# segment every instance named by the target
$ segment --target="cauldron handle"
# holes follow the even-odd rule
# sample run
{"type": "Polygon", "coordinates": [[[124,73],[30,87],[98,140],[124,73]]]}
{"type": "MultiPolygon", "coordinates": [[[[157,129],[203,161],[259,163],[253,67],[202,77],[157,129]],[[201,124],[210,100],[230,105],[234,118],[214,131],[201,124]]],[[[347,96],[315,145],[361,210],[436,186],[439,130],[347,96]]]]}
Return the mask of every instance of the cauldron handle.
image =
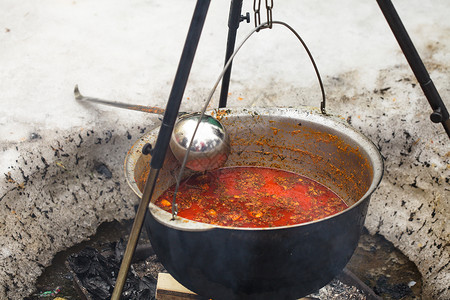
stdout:
{"type": "MultiPolygon", "coordinates": [[[[326,114],[325,105],[326,107],[326,97],[324,88],[320,73],[313,57],[309,49],[304,41],[298,33],[291,26],[284,22],[280,21],[271,21],[272,24],[277,24],[282,25],[289,29],[297,38],[300,42],[307,53],[310,60],[312,64],[317,77],[321,92],[322,100],[320,105],[320,109],[323,114],[326,114]]],[[[224,75],[231,65],[234,58],[240,49],[253,33],[258,32],[262,29],[269,28],[269,23],[265,22],[258,26],[253,29],[236,48],[229,58],[224,67],[215,84],[209,94],[205,105],[202,113],[206,110],[213,95],[219,83],[223,79],[224,75]]]]}

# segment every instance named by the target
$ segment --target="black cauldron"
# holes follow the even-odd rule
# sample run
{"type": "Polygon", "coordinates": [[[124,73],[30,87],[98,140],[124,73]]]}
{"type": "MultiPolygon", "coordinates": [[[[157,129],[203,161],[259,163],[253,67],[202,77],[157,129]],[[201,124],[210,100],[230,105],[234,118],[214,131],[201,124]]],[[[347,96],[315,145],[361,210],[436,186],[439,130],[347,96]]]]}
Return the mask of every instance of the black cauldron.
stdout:
{"type": "MultiPolygon", "coordinates": [[[[350,207],[342,212],[320,220],[296,225],[271,228],[247,228],[225,227],[191,221],[178,217],[172,221],[172,215],[152,204],[162,192],[174,184],[177,164],[171,153],[167,153],[165,165],[160,171],[157,184],[145,223],[153,249],[169,273],[184,286],[202,296],[215,299],[297,299],[315,291],[325,285],[341,272],[351,257],[357,245],[364,222],[371,195],[380,183],[383,172],[383,161],[377,148],[366,138],[337,117],[322,114],[314,109],[266,108],[241,109],[209,111],[225,125],[230,135],[232,149],[226,166],[260,166],[277,168],[295,172],[321,182],[342,197],[350,207]]],[[[140,196],[145,183],[139,178],[144,178],[150,157],[140,154],[144,143],[154,143],[158,132],[154,130],[148,133],[132,147],[125,162],[126,177],[133,190],[140,196]]]]}

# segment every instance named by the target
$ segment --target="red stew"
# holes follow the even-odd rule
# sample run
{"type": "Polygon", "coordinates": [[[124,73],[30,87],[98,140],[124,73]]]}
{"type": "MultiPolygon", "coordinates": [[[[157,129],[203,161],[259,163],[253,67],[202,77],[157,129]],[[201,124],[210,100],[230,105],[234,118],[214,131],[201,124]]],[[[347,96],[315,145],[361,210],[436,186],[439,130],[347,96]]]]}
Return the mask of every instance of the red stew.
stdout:
{"type": "MultiPolygon", "coordinates": [[[[334,214],[343,210],[348,207],[340,197],[323,185],[313,180],[295,173],[277,169],[258,167],[231,167],[214,170],[205,174],[195,175],[182,182],[178,191],[176,201],[178,205],[178,216],[200,222],[225,226],[259,228],[291,225],[320,219],[334,214]]],[[[172,186],[157,199],[156,205],[171,213],[171,208],[175,186],[172,186]]]]}

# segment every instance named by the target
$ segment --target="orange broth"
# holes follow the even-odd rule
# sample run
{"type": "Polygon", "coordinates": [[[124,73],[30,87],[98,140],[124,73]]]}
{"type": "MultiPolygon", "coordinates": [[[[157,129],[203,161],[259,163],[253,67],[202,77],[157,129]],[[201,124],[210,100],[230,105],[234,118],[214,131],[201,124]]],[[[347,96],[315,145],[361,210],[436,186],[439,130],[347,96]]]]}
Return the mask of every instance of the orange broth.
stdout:
{"type": "MultiPolygon", "coordinates": [[[[295,173],[277,169],[261,167],[228,167],[211,171],[205,174],[196,174],[181,183],[177,194],[178,216],[200,222],[225,226],[259,228],[293,225],[320,219],[337,213],[349,207],[338,195],[323,185],[311,179],[295,173]]],[[[156,205],[171,213],[171,209],[175,185],[163,193],[156,201],[156,205]]]]}

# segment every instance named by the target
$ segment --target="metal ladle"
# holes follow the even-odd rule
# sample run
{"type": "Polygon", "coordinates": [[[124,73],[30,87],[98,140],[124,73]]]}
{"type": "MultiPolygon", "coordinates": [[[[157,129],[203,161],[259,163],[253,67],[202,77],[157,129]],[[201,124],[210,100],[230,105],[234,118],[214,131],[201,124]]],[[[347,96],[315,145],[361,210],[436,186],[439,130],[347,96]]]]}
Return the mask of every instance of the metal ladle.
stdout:
{"type": "MultiPolygon", "coordinates": [[[[202,118],[200,113],[179,113],[180,117],[175,125],[170,141],[170,148],[179,162],[183,163],[184,158],[188,148],[190,149],[186,162],[186,167],[195,171],[205,171],[215,169],[221,167],[226,161],[230,152],[230,143],[229,136],[224,126],[215,118],[209,115],[203,115],[202,118]],[[200,123],[197,132],[194,136],[196,126],[200,119],[200,123]],[[193,136],[195,138],[190,142],[193,136]]],[[[137,105],[84,96],[79,92],[78,84],[74,89],[74,94],[77,101],[101,104],[126,109],[150,113],[163,115],[166,110],[156,107],[137,105]]]]}

